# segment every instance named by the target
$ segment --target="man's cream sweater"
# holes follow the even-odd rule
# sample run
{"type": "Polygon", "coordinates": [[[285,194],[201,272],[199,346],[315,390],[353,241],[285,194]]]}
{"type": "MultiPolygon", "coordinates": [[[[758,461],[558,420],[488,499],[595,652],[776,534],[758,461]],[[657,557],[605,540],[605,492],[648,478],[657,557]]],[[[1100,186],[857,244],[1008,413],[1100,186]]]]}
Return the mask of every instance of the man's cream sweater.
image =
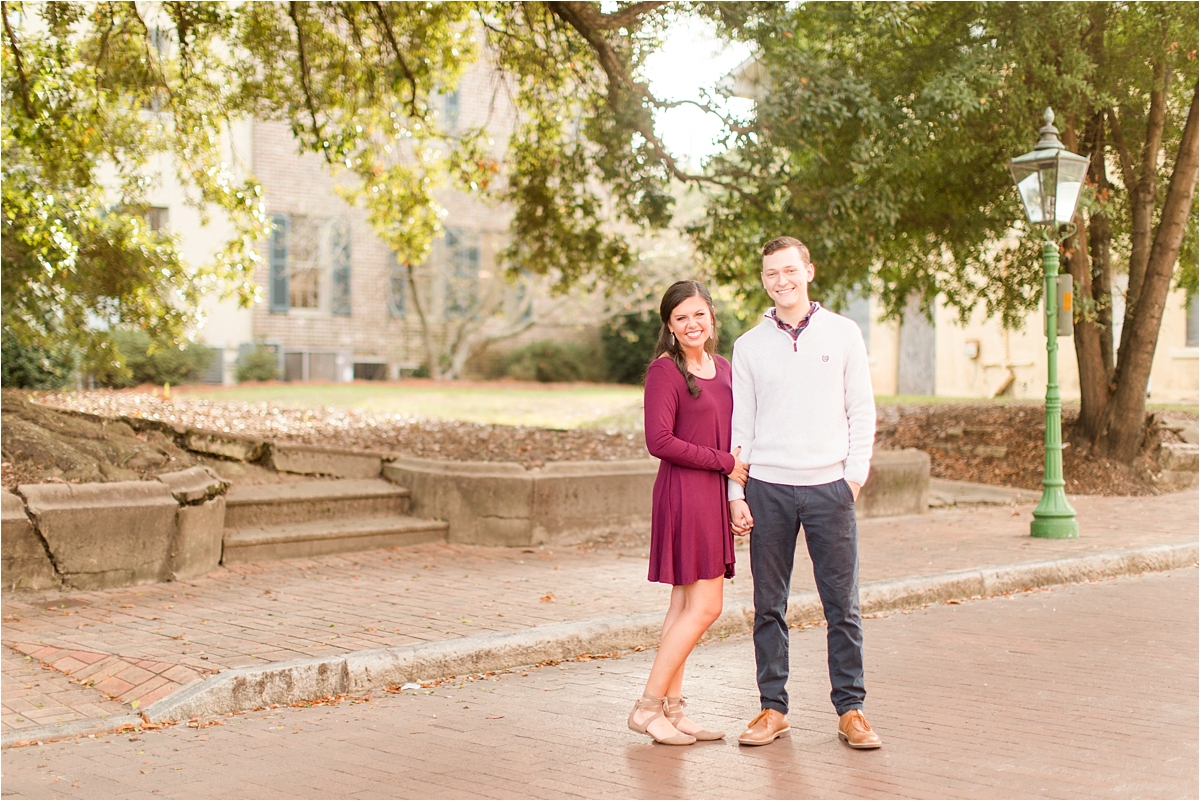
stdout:
{"type": "MultiPolygon", "coordinates": [[[[858,326],[852,320],[820,307],[796,341],[769,318],[737,339],[732,358],[734,407],[732,425],[732,448],[742,447],[739,458],[750,465],[750,477],[769,483],[797,486],[814,486],[844,479],[863,485],[868,475],[876,424],[875,408],[866,349],[858,326]]],[[[743,499],[744,489],[731,479],[728,483],[728,500],[743,499]]]]}

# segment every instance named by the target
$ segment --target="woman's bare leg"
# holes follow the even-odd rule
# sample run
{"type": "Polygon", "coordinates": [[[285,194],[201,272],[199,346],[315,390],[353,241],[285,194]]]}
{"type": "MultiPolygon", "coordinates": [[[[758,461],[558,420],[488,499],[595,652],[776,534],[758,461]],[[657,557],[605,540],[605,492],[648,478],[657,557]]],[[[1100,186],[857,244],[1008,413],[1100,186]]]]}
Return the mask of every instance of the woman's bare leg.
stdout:
{"type": "MultiPolygon", "coordinates": [[[[645,690],[646,695],[656,696],[679,695],[687,658],[700,638],[720,615],[722,608],[723,578],[719,577],[673,588],[671,602],[664,624],[659,647],[645,690]]],[[[650,731],[665,736],[671,732],[665,727],[670,724],[664,720],[651,724],[650,731]],[[655,732],[657,726],[661,731],[655,732]]],[[[637,717],[639,721],[649,717],[651,713],[638,713],[637,717]]]]}
{"type": "MultiPolygon", "coordinates": [[[[686,659],[671,679],[669,688],[667,692],[668,697],[678,698],[682,696],[682,689],[686,668],[686,659]]],[[[685,716],[675,723],[677,729],[689,735],[701,731],[705,728],[693,722],[685,716]]],[[[723,594],[723,582],[720,589],[723,594]]],[[[666,625],[663,627],[665,633],[666,625]]]]}

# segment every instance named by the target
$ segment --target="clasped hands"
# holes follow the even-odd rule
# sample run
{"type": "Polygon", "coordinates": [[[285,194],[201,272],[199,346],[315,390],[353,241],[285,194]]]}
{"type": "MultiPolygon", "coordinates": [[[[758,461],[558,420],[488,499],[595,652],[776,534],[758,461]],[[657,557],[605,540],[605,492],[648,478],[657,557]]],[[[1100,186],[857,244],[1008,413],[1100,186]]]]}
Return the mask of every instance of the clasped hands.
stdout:
{"type": "MultiPolygon", "coordinates": [[[[731,529],[736,536],[744,536],[749,534],[753,527],[753,520],[748,506],[744,500],[738,500],[730,501],[731,529]]],[[[746,485],[749,475],[749,465],[737,458],[742,448],[739,446],[731,452],[735,459],[735,466],[733,471],[729,474],[731,479],[743,487],[746,485]]]]}
{"type": "MultiPolygon", "coordinates": [[[[729,502],[731,525],[732,533],[738,537],[749,535],[753,529],[754,523],[749,507],[744,499],[734,499],[729,502]]],[[[748,465],[736,459],[741,450],[740,446],[732,452],[735,458],[735,469],[729,476],[744,487],[748,478],[748,465]]],[[[851,490],[854,499],[856,502],[861,490],[861,484],[847,480],[847,484],[851,490]]]]}

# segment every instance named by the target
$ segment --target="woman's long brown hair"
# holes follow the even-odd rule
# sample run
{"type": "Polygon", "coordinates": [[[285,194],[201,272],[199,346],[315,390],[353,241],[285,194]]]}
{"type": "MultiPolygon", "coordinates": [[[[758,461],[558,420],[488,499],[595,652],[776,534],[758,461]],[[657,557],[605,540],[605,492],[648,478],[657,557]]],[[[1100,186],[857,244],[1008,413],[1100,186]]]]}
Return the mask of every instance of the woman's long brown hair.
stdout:
{"type": "Polygon", "coordinates": [[[703,347],[710,355],[716,352],[718,337],[716,316],[711,296],[703,284],[694,280],[685,280],[674,283],[667,289],[660,304],[660,318],[662,322],[652,361],[665,354],[669,355],[686,381],[689,393],[692,398],[697,398],[701,390],[693,375],[688,370],[686,357],[682,347],[671,331],[668,324],[672,313],[681,303],[690,298],[700,296],[707,303],[712,323],[712,334],[703,347]]]}

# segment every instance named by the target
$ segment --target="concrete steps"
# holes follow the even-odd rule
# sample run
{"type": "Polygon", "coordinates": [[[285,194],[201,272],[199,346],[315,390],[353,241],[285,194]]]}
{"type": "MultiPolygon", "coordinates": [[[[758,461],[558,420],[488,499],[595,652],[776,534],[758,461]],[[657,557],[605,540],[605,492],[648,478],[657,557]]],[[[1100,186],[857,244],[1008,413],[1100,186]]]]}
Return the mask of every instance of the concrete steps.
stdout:
{"type": "Polygon", "coordinates": [[[336,480],[307,480],[281,484],[234,486],[227,494],[226,527],[269,526],[325,520],[335,520],[403,515],[409,511],[409,491],[383,479],[340,479],[336,480]]]}
{"type": "Polygon", "coordinates": [[[285,484],[233,487],[227,495],[222,560],[223,565],[291,558],[299,558],[347,552],[446,541],[448,529],[447,523],[408,516],[410,492],[383,479],[304,480],[285,484]]]}

